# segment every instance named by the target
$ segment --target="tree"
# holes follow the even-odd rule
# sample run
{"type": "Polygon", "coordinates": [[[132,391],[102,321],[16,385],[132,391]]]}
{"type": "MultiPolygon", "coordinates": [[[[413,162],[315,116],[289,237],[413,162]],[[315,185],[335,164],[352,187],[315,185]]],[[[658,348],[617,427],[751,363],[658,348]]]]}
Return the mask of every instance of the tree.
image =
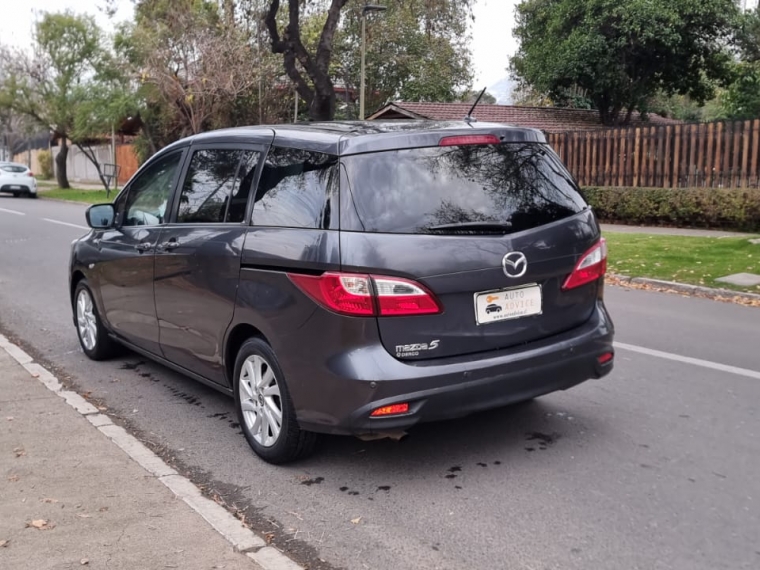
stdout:
{"type": "Polygon", "coordinates": [[[741,15],[737,40],[738,54],[739,60],[732,65],[732,80],[728,87],[720,93],[719,98],[720,118],[742,120],[760,117],[760,5],[754,10],[741,15]]]}
{"type": "Polygon", "coordinates": [[[138,145],[143,159],[177,139],[210,129],[260,122],[276,106],[262,101],[262,93],[281,100],[283,95],[275,93],[276,78],[283,73],[276,57],[258,49],[264,33],[263,26],[249,27],[264,13],[257,10],[256,2],[238,3],[224,1],[222,13],[217,4],[203,0],[139,0],[136,5],[135,22],[120,29],[116,39],[117,50],[137,85],[138,112],[144,126],[138,145]]]}
{"type": "MultiPolygon", "coordinates": [[[[475,103],[480,95],[481,91],[471,90],[467,90],[461,97],[461,102],[471,103],[475,103]]],[[[492,105],[497,103],[496,99],[490,92],[486,91],[480,99],[479,104],[492,105]]]]}
{"type": "Polygon", "coordinates": [[[288,0],[288,22],[281,34],[277,19],[280,8],[280,0],[272,0],[264,20],[269,33],[272,53],[282,54],[285,71],[296,87],[298,93],[308,104],[310,118],[314,120],[331,120],[335,113],[335,94],[334,85],[329,72],[329,67],[332,55],[334,37],[340,20],[341,11],[349,0],[331,0],[329,5],[316,49],[313,54],[306,49],[301,36],[301,0],[288,0]]]}
{"type": "MultiPolygon", "coordinates": [[[[400,96],[409,100],[456,100],[461,88],[469,86],[470,77],[465,17],[470,14],[471,0],[389,0],[384,3],[388,12],[374,19],[370,33],[383,41],[367,41],[367,98],[371,107],[391,96],[400,96]]],[[[362,8],[366,2],[359,0],[330,0],[318,1],[288,0],[286,23],[281,25],[280,0],[271,0],[264,20],[269,33],[272,52],[282,55],[285,72],[309,107],[309,117],[313,120],[332,120],[336,110],[334,78],[339,77],[347,88],[355,88],[359,77],[360,25],[362,8]],[[313,33],[314,22],[318,22],[318,34],[313,33]]]]}
{"type": "Polygon", "coordinates": [[[4,108],[27,117],[43,128],[52,130],[60,140],[60,148],[55,160],[57,183],[62,188],[69,188],[66,164],[68,153],[68,143],[75,131],[76,117],[91,98],[93,91],[102,79],[107,59],[107,51],[104,46],[102,34],[92,17],[77,15],[69,11],[61,13],[44,13],[35,26],[32,53],[17,49],[3,48],[0,57],[5,73],[0,86],[0,108],[4,108]]]}
{"type": "Polygon", "coordinates": [[[687,95],[701,104],[712,96],[716,85],[728,81],[730,57],[727,46],[734,31],[738,10],[734,0],[671,0],[664,2],[644,0],[524,0],[517,8],[517,24],[514,32],[520,43],[519,51],[511,60],[512,73],[523,83],[548,96],[559,105],[566,103],[568,91],[580,88],[599,112],[604,125],[628,124],[634,110],[646,110],[646,101],[658,92],[687,95]]]}
{"type": "MultiPolygon", "coordinates": [[[[388,9],[380,14],[367,14],[366,37],[366,108],[371,111],[391,100],[442,102],[453,102],[461,99],[472,83],[472,66],[467,23],[471,15],[471,0],[387,0],[382,4],[388,9]]],[[[358,92],[360,77],[361,16],[365,0],[351,0],[346,7],[341,25],[336,35],[333,73],[347,89],[358,92]]],[[[349,117],[357,117],[358,113],[349,100],[349,117]]]]}

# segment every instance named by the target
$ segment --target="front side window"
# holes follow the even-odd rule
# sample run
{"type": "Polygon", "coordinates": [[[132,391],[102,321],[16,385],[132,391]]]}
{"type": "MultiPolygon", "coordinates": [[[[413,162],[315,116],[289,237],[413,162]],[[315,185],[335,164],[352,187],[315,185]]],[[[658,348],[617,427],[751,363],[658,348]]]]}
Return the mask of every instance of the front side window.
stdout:
{"type": "Polygon", "coordinates": [[[250,186],[250,179],[246,190],[241,183],[241,177],[244,182],[250,171],[255,169],[258,153],[249,151],[229,149],[202,149],[194,152],[182,189],[177,217],[177,223],[205,223],[242,222],[250,186]],[[239,168],[246,170],[240,174],[239,168]]]}
{"type": "Polygon", "coordinates": [[[256,194],[253,215],[253,222],[256,226],[320,229],[330,228],[331,210],[331,197],[338,183],[337,157],[321,153],[296,149],[272,148],[264,163],[256,194]]]}
{"type": "Polygon", "coordinates": [[[174,178],[182,156],[182,151],[168,154],[160,158],[147,167],[132,183],[129,188],[126,200],[124,220],[122,226],[154,226],[164,223],[167,211],[167,205],[171,196],[174,178]]]}

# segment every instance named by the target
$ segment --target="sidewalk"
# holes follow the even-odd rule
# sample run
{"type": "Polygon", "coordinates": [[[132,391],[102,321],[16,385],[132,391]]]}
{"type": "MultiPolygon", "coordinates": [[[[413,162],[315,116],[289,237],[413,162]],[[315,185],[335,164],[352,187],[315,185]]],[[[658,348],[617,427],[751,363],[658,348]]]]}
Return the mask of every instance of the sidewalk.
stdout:
{"type": "Polygon", "coordinates": [[[753,237],[758,234],[753,234],[716,230],[662,227],[634,226],[615,224],[600,224],[603,232],[618,233],[630,233],[660,235],[666,235],[696,237],[734,237],[738,238],[747,237],[753,237]]]}
{"type": "MultiPolygon", "coordinates": [[[[231,544],[176,494],[197,495],[195,508],[204,501],[214,507],[222,508],[201,496],[186,480],[156,458],[154,474],[146,470],[109,439],[121,430],[81,398],[70,392],[69,400],[79,411],[28,371],[36,371],[46,384],[56,387],[57,381],[34,363],[22,366],[2,348],[8,342],[0,335],[0,569],[9,570],[75,568],[149,570],[164,568],[250,570],[265,568],[300,568],[287,559],[258,565],[251,557],[272,555],[273,548],[263,548],[265,543],[229,515],[227,523],[248,534],[249,552],[261,547],[255,555],[235,552],[231,544]],[[83,408],[91,408],[94,414],[85,416],[83,408]],[[161,477],[155,472],[163,468],[168,473],[161,477]],[[92,424],[108,426],[99,430],[92,424]],[[171,484],[161,481],[172,477],[171,484]]],[[[130,436],[124,434],[135,447],[142,446],[130,436]]]]}
{"type": "MultiPolygon", "coordinates": [[[[104,188],[102,184],[98,183],[86,183],[82,182],[70,181],[72,187],[83,190],[103,190],[104,188]]],[[[55,180],[37,180],[38,186],[41,191],[49,190],[57,188],[58,186],[55,180]]],[[[121,188],[121,185],[118,187],[121,188]]]]}

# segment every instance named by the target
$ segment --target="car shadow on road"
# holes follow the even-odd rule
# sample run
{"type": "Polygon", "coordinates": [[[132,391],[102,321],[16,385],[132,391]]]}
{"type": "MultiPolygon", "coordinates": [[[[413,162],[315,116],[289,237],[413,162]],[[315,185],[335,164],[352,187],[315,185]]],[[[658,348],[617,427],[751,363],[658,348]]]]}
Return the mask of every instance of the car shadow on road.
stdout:
{"type": "Polygon", "coordinates": [[[520,462],[527,454],[565,456],[582,453],[584,445],[592,433],[599,434],[599,428],[593,418],[576,414],[561,403],[557,397],[549,396],[540,399],[476,414],[459,419],[419,425],[411,429],[406,437],[401,440],[364,441],[350,437],[324,436],[317,452],[312,458],[298,463],[299,467],[315,471],[324,466],[333,470],[342,468],[349,472],[353,469],[379,474],[384,472],[395,473],[406,470],[439,469],[448,478],[455,478],[458,466],[465,464],[482,467],[520,462]]]}

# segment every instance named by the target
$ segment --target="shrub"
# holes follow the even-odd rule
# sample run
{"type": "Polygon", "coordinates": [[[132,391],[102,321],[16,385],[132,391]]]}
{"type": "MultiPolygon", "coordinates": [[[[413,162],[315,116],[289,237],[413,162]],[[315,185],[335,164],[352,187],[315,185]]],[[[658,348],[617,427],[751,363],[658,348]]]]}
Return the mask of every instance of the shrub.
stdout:
{"type": "Polygon", "coordinates": [[[716,228],[731,230],[756,232],[760,230],[760,188],[731,189],[709,188],[676,188],[672,189],[656,188],[598,187],[587,187],[582,189],[582,194],[601,222],[641,225],[716,228]]]}
{"type": "Polygon", "coordinates": [[[40,168],[40,172],[39,173],[42,179],[49,180],[53,178],[53,160],[52,153],[48,150],[42,150],[38,152],[38,160],[40,168]]]}

